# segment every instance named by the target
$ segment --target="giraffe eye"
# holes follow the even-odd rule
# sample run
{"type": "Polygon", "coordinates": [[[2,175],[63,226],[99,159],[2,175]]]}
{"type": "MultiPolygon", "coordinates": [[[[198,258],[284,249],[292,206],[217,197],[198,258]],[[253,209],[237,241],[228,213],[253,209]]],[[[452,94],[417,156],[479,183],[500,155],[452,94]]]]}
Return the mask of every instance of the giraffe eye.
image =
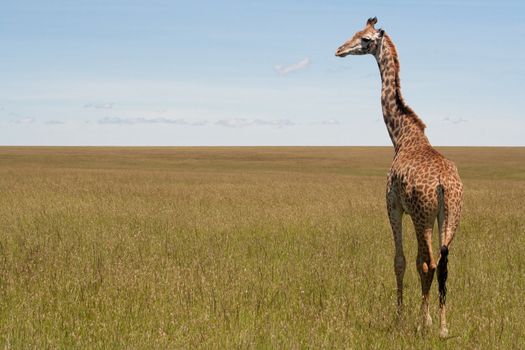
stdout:
{"type": "Polygon", "coordinates": [[[365,43],[368,43],[372,40],[369,38],[363,37],[361,40],[365,43]]]}

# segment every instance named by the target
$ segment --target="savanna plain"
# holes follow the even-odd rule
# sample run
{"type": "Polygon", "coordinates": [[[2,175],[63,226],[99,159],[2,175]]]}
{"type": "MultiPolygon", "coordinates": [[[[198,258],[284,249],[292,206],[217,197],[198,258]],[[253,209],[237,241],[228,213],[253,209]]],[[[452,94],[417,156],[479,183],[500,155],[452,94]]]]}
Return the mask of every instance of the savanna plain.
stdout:
{"type": "MultiPolygon", "coordinates": [[[[437,284],[432,285],[431,313],[435,324],[426,332],[419,331],[420,281],[415,268],[416,238],[409,217],[404,220],[404,241],[408,264],[405,276],[405,309],[403,319],[396,319],[396,296],[393,263],[394,246],[385,208],[385,182],[394,150],[388,147],[118,148],[61,148],[1,147],[0,152],[0,346],[7,348],[390,348],[419,348],[512,349],[525,347],[525,148],[439,148],[444,155],[456,162],[465,185],[464,207],[461,226],[450,249],[447,304],[450,338],[438,339],[437,284]]],[[[437,232],[434,236],[434,256],[438,252],[437,232]]]]}

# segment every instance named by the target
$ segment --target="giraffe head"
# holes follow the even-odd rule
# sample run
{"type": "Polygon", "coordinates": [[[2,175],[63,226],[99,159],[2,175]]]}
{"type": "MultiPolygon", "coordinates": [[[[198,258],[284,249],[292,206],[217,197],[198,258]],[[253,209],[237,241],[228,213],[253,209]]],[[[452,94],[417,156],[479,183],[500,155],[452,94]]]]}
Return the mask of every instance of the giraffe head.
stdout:
{"type": "Polygon", "coordinates": [[[352,38],[347,41],[337,49],[335,56],[344,57],[348,55],[354,55],[375,54],[378,47],[379,47],[379,43],[385,32],[381,29],[375,29],[374,26],[377,22],[377,17],[367,19],[366,25],[364,29],[355,33],[352,38]]]}

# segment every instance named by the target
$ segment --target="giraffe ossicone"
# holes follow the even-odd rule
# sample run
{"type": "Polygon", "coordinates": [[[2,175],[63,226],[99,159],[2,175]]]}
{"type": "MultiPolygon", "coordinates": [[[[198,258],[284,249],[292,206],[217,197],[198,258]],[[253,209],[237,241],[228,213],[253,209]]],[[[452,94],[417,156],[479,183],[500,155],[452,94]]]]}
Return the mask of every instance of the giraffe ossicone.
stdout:
{"type": "Polygon", "coordinates": [[[413,110],[406,104],[402,96],[399,74],[400,66],[396,48],[388,34],[384,30],[375,28],[377,17],[367,19],[366,26],[337,49],[336,56],[359,55],[369,54],[374,56],[378,64],[382,82],[381,95],[382,112],[388,133],[394,146],[394,159],[388,175],[386,197],[388,215],[393,234],[395,250],[394,264],[397,286],[398,313],[401,313],[403,302],[403,281],[406,265],[402,239],[402,218],[404,214],[410,215],[415,228],[418,244],[418,252],[416,264],[420,277],[422,292],[422,322],[424,326],[430,326],[432,322],[429,310],[429,293],[435,272],[437,271],[439,298],[440,337],[448,336],[445,314],[446,288],[449,248],[459,225],[462,204],[463,186],[456,166],[432,147],[424,132],[426,126],[413,110]],[[432,237],[433,227],[436,219],[438,223],[440,250],[440,255],[437,264],[432,252],[432,237]]]}

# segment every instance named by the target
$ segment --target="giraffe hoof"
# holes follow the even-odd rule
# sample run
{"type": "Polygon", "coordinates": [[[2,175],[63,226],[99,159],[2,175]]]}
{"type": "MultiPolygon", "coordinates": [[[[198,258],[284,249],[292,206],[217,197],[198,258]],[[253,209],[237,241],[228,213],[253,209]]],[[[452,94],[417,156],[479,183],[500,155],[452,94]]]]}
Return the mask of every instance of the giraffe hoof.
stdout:
{"type": "Polygon", "coordinates": [[[404,313],[402,308],[398,308],[396,313],[395,315],[395,319],[398,324],[402,324],[404,321],[404,313]]]}
{"type": "Polygon", "coordinates": [[[425,318],[424,322],[424,326],[427,327],[427,328],[432,326],[432,319],[430,315],[427,315],[425,318]]]}
{"type": "Polygon", "coordinates": [[[440,335],[439,333],[440,338],[447,338],[448,336],[448,329],[446,327],[442,327],[440,331],[440,335]]]}

